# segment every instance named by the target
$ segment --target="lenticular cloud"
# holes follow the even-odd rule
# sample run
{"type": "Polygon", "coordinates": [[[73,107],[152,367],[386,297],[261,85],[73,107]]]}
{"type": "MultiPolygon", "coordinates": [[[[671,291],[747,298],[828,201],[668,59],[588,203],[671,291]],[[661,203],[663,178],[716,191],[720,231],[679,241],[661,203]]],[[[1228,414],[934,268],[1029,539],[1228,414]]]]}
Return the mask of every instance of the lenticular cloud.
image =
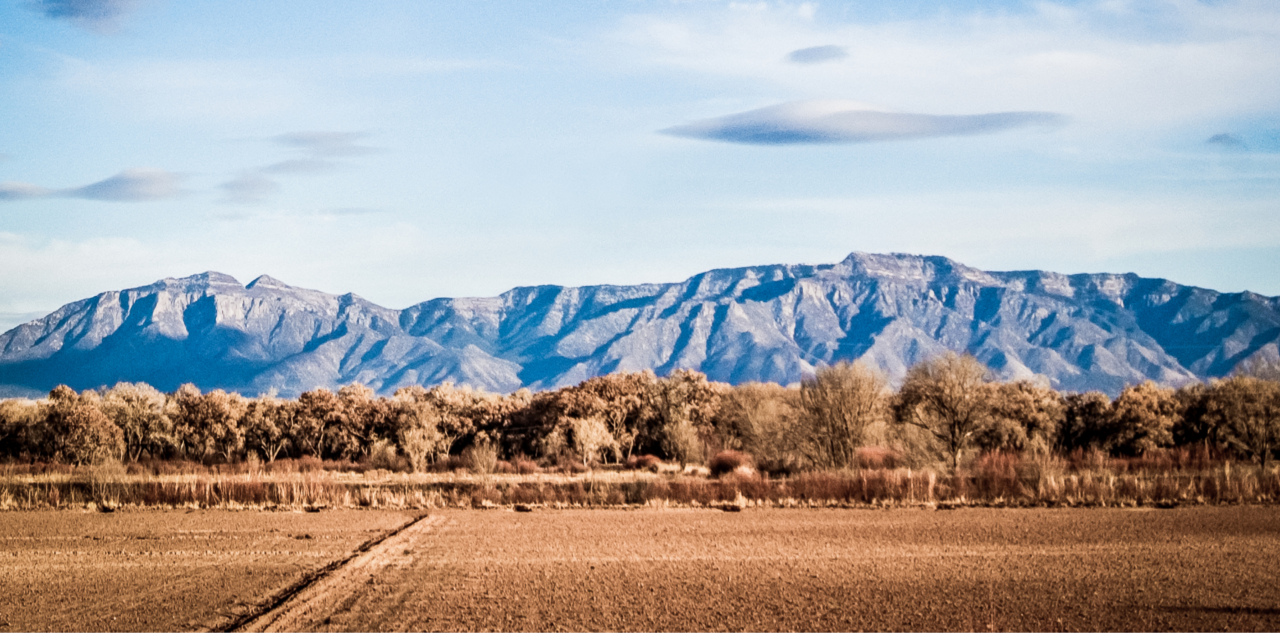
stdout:
{"type": "Polygon", "coordinates": [[[695,122],[660,130],[669,135],[737,143],[769,145],[805,144],[860,143],[964,135],[988,134],[1021,127],[1062,125],[1067,120],[1063,115],[1047,112],[1002,112],[967,115],[937,115],[880,111],[858,103],[846,101],[798,101],[695,122]]]}

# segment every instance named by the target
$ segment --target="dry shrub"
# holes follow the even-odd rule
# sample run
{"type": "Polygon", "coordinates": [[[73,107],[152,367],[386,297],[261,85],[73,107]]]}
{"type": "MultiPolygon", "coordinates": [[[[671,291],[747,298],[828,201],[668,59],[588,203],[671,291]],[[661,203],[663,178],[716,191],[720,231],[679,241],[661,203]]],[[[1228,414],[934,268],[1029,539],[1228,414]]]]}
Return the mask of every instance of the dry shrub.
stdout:
{"type": "Polygon", "coordinates": [[[787,487],[792,496],[805,501],[816,502],[853,500],[855,493],[855,488],[852,480],[830,472],[817,472],[800,474],[789,481],[787,487]]]}
{"type": "Polygon", "coordinates": [[[668,483],[659,481],[647,483],[641,492],[642,499],[646,502],[668,499],[670,498],[670,487],[668,483]]]}
{"type": "Polygon", "coordinates": [[[894,469],[906,466],[904,456],[899,452],[891,448],[880,446],[865,446],[858,449],[856,453],[856,465],[862,469],[894,469]]]}
{"type": "Polygon", "coordinates": [[[493,472],[497,474],[515,474],[518,472],[515,466],[511,463],[505,460],[498,460],[495,464],[493,472]]]}
{"type": "Polygon", "coordinates": [[[397,471],[401,469],[402,461],[407,462],[398,453],[395,444],[387,440],[380,439],[372,445],[365,460],[369,468],[374,469],[392,471],[397,471]]]}
{"type": "Polygon", "coordinates": [[[972,464],[972,474],[977,493],[989,499],[1021,497],[1024,493],[1019,476],[1021,460],[1018,454],[1005,451],[992,451],[981,455],[972,464]]]}
{"type": "Polygon", "coordinates": [[[592,469],[578,461],[570,459],[564,459],[550,469],[554,472],[566,474],[582,474],[590,471],[592,469]]]}
{"type": "Polygon", "coordinates": [[[495,472],[499,460],[497,446],[487,441],[480,441],[464,450],[462,456],[469,470],[474,473],[482,475],[495,472]]]}
{"type": "Polygon", "coordinates": [[[296,467],[296,471],[300,473],[309,473],[320,472],[324,470],[324,462],[315,456],[306,455],[299,458],[295,461],[296,467]]]}
{"type": "Polygon", "coordinates": [[[647,455],[633,455],[627,458],[625,463],[625,467],[632,470],[645,470],[653,472],[658,472],[662,463],[660,459],[653,455],[645,454],[647,455]]]}
{"type": "Polygon", "coordinates": [[[1103,451],[1096,448],[1085,449],[1077,448],[1068,454],[1067,461],[1071,470],[1075,472],[1097,471],[1113,467],[1119,460],[1114,460],[1103,451]]]}
{"type": "Polygon", "coordinates": [[[488,507],[501,504],[502,500],[502,493],[495,489],[481,489],[473,491],[470,499],[470,503],[473,508],[477,508],[488,507]]]}
{"type": "Polygon", "coordinates": [[[461,456],[452,455],[436,461],[429,465],[428,471],[437,473],[450,472],[454,472],[469,469],[468,461],[461,456]]]}
{"type": "Polygon", "coordinates": [[[209,475],[209,470],[205,465],[187,460],[147,460],[139,463],[149,470],[156,476],[167,476],[180,475],[184,476],[199,475],[209,475]]]}
{"type": "Polygon", "coordinates": [[[716,478],[744,469],[754,470],[754,460],[751,455],[739,451],[729,450],[717,452],[711,459],[708,465],[711,477],[716,478]]]}
{"type": "Polygon", "coordinates": [[[546,497],[541,484],[525,482],[508,489],[507,494],[508,499],[511,503],[526,504],[531,504],[542,503],[546,501],[546,497]]]}
{"type": "Polygon", "coordinates": [[[517,458],[514,462],[514,468],[517,473],[522,475],[537,474],[542,472],[542,468],[534,461],[526,458],[517,458]]]}

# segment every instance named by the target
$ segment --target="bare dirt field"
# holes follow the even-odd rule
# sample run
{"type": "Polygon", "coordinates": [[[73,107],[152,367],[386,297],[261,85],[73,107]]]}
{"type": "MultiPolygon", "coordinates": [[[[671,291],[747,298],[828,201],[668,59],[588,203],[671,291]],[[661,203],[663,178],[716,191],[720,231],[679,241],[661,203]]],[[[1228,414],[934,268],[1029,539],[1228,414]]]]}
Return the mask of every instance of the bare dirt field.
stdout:
{"type": "MultiPolygon", "coordinates": [[[[241,624],[248,629],[289,630],[557,630],[626,630],[1100,629],[1279,630],[1280,615],[1280,507],[1198,507],[1163,510],[1140,509],[780,510],[749,509],[738,513],[687,509],[491,511],[440,510],[329,571],[269,612],[241,624]]],[[[402,513],[332,511],[319,514],[172,512],[101,515],[65,512],[0,514],[0,534],[11,557],[0,556],[0,618],[12,629],[133,629],[222,627],[255,612],[308,571],[352,555],[358,545],[411,519],[402,513]]]]}
{"type": "Polygon", "coordinates": [[[341,511],[319,513],[206,511],[197,510],[94,512],[68,511],[0,512],[0,630],[189,630],[227,626],[239,616],[335,560],[344,558],[365,542],[413,519],[410,513],[341,511]]]}

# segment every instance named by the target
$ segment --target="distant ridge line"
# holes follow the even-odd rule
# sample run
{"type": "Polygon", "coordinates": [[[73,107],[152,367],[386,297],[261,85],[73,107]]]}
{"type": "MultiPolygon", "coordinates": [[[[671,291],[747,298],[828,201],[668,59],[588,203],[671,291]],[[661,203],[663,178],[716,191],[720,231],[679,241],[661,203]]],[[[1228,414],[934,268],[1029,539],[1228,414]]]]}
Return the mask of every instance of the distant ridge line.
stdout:
{"type": "Polygon", "coordinates": [[[983,271],[940,256],[854,253],[834,264],[753,266],[706,271],[681,282],[573,287],[523,285],[495,297],[435,298],[399,310],[384,308],[351,293],[337,295],[296,287],[264,274],[244,286],[233,277],[213,271],[95,295],[0,334],[0,395],[43,392],[60,383],[81,389],[139,380],[168,391],[185,382],[255,394],[273,389],[284,395],[359,381],[386,395],[403,386],[451,381],[497,392],[560,387],[614,371],[696,369],[716,381],[793,383],[823,364],[862,359],[897,380],[912,364],[949,350],[972,353],[1005,379],[1044,375],[1057,390],[1118,392],[1126,385],[1148,380],[1172,386],[1222,376],[1250,358],[1277,358],[1280,341],[1280,299],[1249,292],[1225,293],[1132,274],[1065,274],[1043,271],[983,271]]]}

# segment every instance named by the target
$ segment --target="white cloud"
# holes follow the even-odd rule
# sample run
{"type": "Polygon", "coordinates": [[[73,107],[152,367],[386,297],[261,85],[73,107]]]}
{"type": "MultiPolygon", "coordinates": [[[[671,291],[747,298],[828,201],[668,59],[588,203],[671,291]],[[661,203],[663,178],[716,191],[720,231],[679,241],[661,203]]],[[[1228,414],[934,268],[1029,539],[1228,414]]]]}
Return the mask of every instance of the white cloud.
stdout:
{"type": "Polygon", "coordinates": [[[264,173],[281,174],[304,174],[324,172],[335,169],[337,165],[331,161],[320,159],[290,159],[268,165],[258,170],[264,173]]]}
{"type": "Polygon", "coordinates": [[[816,64],[837,61],[848,57],[848,52],[845,47],[834,45],[824,45],[794,50],[787,54],[786,59],[792,63],[805,64],[816,64]]]}
{"type": "Polygon", "coordinates": [[[750,144],[856,143],[992,133],[1019,127],[1036,126],[1056,126],[1065,123],[1065,117],[1048,112],[1003,112],[967,115],[936,115],[880,111],[854,102],[831,100],[816,100],[787,103],[668,128],[662,131],[670,135],[750,144]]]}
{"type": "Polygon", "coordinates": [[[0,184],[0,201],[23,200],[51,196],[55,191],[33,184],[18,182],[5,182],[0,184]]]}
{"type": "Polygon", "coordinates": [[[248,204],[262,202],[280,190],[280,186],[278,182],[259,173],[250,172],[241,175],[230,181],[223,183],[218,187],[224,191],[223,202],[242,204],[248,204]]]}
{"type": "Polygon", "coordinates": [[[39,198],[58,197],[117,202],[146,202],[175,198],[183,193],[178,186],[182,176],[164,170],[148,168],[134,168],[125,170],[114,176],[85,186],[63,189],[51,189],[28,183],[14,182],[0,183],[0,201],[10,201],[39,198]]]}
{"type": "Polygon", "coordinates": [[[1102,3],[1067,6],[1041,2],[1025,13],[986,12],[961,15],[951,10],[935,18],[869,23],[804,18],[788,6],[701,5],[678,14],[633,15],[604,44],[607,63],[636,70],[676,71],[724,86],[717,98],[736,98],[745,105],[765,94],[784,100],[842,97],[877,103],[899,110],[925,112],[1051,111],[1064,113],[1105,134],[1128,133],[1213,118],[1280,110],[1280,15],[1280,3],[1242,0],[1210,3],[1187,2],[1143,3],[1140,12],[1129,3],[1102,3]],[[811,46],[814,41],[839,42],[850,58],[840,63],[800,65],[788,62],[788,53],[811,46]]]}
{"type": "Polygon", "coordinates": [[[31,0],[29,7],[48,18],[66,20],[88,29],[103,32],[113,31],[118,25],[118,20],[125,14],[137,6],[138,0],[31,0]]]}
{"type": "Polygon", "coordinates": [[[360,144],[359,140],[367,135],[363,133],[349,132],[317,131],[303,131],[283,134],[273,138],[276,142],[282,145],[307,152],[315,156],[349,156],[367,154],[379,151],[375,148],[360,144]]]}
{"type": "Polygon", "coordinates": [[[148,168],[135,168],[126,170],[110,178],[85,186],[61,191],[58,195],[92,200],[122,202],[140,202],[162,200],[177,197],[182,193],[178,186],[181,176],[164,170],[148,168]]]}

